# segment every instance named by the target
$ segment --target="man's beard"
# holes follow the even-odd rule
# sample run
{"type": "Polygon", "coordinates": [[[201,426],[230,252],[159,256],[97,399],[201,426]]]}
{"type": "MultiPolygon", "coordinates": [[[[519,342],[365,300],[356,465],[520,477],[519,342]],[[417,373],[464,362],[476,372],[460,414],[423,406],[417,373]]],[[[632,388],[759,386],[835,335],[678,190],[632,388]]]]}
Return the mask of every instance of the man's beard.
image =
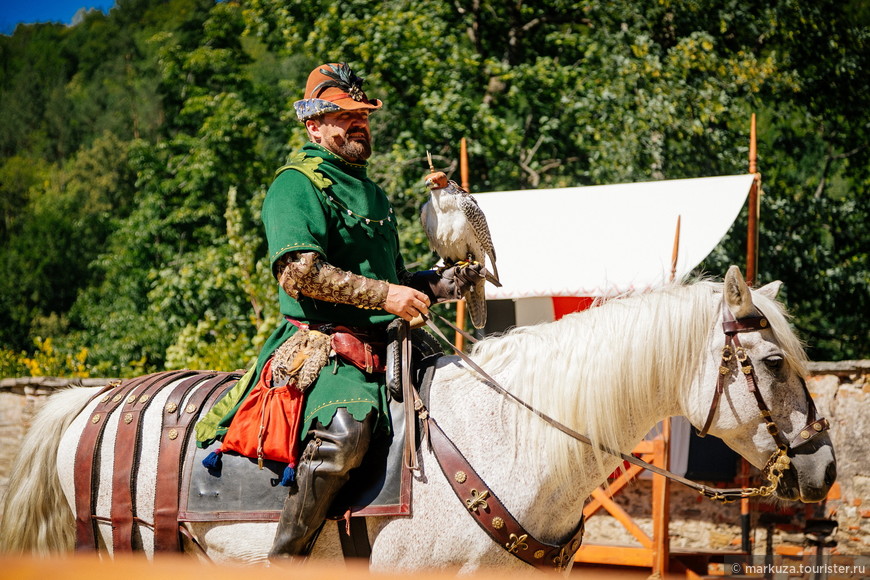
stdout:
{"type": "Polygon", "coordinates": [[[372,152],[370,139],[368,134],[362,131],[355,131],[345,135],[340,144],[336,143],[335,139],[330,139],[331,143],[326,144],[328,148],[332,150],[346,160],[352,162],[364,162],[370,157],[372,152]]]}

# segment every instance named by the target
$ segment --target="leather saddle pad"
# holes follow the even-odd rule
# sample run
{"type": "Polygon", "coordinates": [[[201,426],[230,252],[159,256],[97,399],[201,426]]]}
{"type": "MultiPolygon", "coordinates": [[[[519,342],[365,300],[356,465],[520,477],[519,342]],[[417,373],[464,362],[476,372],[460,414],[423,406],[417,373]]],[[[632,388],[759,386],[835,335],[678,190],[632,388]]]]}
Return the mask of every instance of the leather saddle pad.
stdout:
{"type": "MultiPolygon", "coordinates": [[[[290,488],[279,485],[285,464],[266,460],[261,471],[255,459],[228,453],[221,455],[222,467],[219,473],[211,472],[202,465],[202,460],[211,452],[220,447],[220,441],[205,449],[198,449],[192,437],[188,446],[180,494],[179,521],[277,521],[290,488]]],[[[353,516],[384,516],[411,515],[411,474],[403,466],[402,452],[405,415],[402,403],[393,400],[390,404],[393,429],[393,436],[376,437],[372,442],[362,466],[352,471],[348,482],[339,494],[331,509],[331,516],[338,517],[350,509],[353,516]]]]}

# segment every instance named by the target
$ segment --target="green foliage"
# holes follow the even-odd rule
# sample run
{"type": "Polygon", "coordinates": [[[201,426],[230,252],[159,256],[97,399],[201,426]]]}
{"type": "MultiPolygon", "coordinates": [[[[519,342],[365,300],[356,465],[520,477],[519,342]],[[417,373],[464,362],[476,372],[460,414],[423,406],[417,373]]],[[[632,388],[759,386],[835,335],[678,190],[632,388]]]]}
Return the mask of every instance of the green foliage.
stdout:
{"type": "Polygon", "coordinates": [[[51,338],[43,339],[37,336],[34,340],[35,350],[31,356],[24,352],[17,353],[8,349],[0,349],[0,376],[8,377],[23,376],[41,377],[45,376],[58,377],[85,378],[90,377],[87,364],[88,348],[82,348],[75,352],[67,353],[61,352],[56,349],[51,338]]]}
{"type": "MultiPolygon", "coordinates": [[[[91,11],[78,26],[21,25],[11,37],[0,37],[0,257],[4,270],[0,290],[0,372],[27,372],[22,359],[46,356],[44,336],[62,358],[88,348],[85,364],[93,375],[131,375],[168,366],[233,369],[247,365],[277,321],[276,290],[266,259],[258,212],[272,173],[305,139],[292,109],[312,66],[325,61],[348,61],[366,80],[367,94],[385,100],[385,108],[372,118],[375,146],[370,175],[390,193],[398,214],[403,255],[410,269],[433,264],[417,215],[425,196],[426,151],[455,179],[460,138],[468,138],[472,190],[524,189],[745,173],[749,114],[759,114],[759,166],[763,174],[759,280],[784,279],[786,300],[816,360],[870,357],[866,312],[870,310],[867,220],[870,213],[868,13],[862,2],[780,0],[756,5],[724,0],[636,2],[591,0],[475,1],[252,0],[241,4],[208,0],[120,0],[108,15],[91,11]]],[[[708,272],[721,275],[729,263],[744,263],[745,216],[703,265],[708,272]]]]}

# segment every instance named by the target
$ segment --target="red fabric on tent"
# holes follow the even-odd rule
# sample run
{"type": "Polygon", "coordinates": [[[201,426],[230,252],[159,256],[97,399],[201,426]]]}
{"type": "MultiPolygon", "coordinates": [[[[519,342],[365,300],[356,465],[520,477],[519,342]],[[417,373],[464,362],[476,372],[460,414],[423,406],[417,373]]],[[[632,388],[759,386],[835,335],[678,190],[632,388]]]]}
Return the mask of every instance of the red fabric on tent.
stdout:
{"type": "Polygon", "coordinates": [[[558,320],[568,314],[581,311],[587,309],[591,306],[594,299],[593,297],[572,297],[552,297],[554,314],[554,320],[558,320]]]}

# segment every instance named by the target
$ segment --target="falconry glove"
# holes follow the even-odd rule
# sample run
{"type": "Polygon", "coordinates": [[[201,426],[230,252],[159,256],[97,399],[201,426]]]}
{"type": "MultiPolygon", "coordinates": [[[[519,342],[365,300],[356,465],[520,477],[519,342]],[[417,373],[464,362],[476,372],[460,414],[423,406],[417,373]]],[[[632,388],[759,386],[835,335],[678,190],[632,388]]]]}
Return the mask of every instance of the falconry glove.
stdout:
{"type": "Polygon", "coordinates": [[[429,297],[432,304],[461,300],[466,292],[485,279],[486,271],[483,265],[478,263],[459,266],[452,266],[442,270],[429,270],[416,272],[410,275],[404,283],[409,286],[424,293],[429,297]]]}

